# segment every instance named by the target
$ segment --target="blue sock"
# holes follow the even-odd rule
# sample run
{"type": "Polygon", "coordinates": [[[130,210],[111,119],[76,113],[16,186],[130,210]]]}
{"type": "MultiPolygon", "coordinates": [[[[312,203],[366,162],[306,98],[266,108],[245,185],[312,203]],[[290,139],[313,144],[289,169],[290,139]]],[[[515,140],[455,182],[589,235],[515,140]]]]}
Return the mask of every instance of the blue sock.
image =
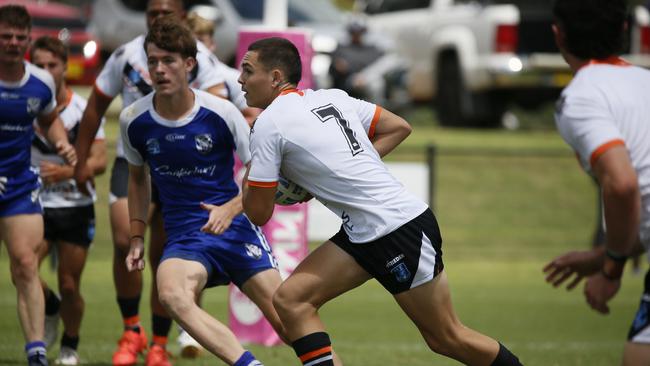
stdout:
{"type": "Polygon", "coordinates": [[[255,357],[251,352],[247,351],[245,351],[242,355],[233,365],[234,366],[263,366],[263,364],[255,358],[255,357]]]}
{"type": "Polygon", "coordinates": [[[46,352],[46,347],[44,342],[40,341],[33,341],[25,345],[25,351],[27,355],[28,363],[30,365],[47,365],[46,352]]]}

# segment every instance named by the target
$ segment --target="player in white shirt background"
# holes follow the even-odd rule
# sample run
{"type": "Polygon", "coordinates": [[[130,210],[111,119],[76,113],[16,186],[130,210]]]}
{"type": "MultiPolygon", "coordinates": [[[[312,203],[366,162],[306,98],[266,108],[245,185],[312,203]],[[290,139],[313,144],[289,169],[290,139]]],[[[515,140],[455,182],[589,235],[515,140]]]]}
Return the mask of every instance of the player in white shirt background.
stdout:
{"type": "Polygon", "coordinates": [[[6,5],[0,8],[0,240],[5,243],[9,257],[12,281],[17,291],[17,312],[26,343],[25,348],[29,365],[47,365],[44,337],[44,298],[38,274],[38,249],[43,239],[43,227],[42,208],[38,197],[39,185],[38,176],[31,167],[30,148],[34,132],[34,119],[56,151],[71,164],[77,163],[75,151],[68,141],[66,133],[56,111],[55,87],[51,75],[23,60],[30,42],[31,18],[24,6],[6,5]]]}
{"type": "Polygon", "coordinates": [[[412,128],[402,118],[378,106],[348,96],[345,92],[335,89],[313,91],[295,89],[301,77],[301,62],[296,47],[284,38],[268,38],[251,43],[243,59],[240,81],[249,106],[265,109],[257,119],[251,132],[251,162],[244,188],[244,210],[253,223],[261,226],[272,216],[277,183],[281,175],[303,187],[343,220],[341,230],[309,255],[282,284],[274,296],[274,305],[280,316],[296,354],[304,365],[333,365],[331,341],[317,312],[321,305],[375,277],[393,296],[403,310],[417,326],[429,347],[436,352],[470,365],[520,365],[518,359],[497,341],[463,326],[454,312],[442,259],[442,241],[436,220],[426,204],[408,192],[388,171],[381,159],[409,135],[412,128]]]}
{"type": "MultiPolygon", "coordinates": [[[[553,27],[556,42],[566,61],[575,74],[573,79],[563,92],[557,105],[556,124],[563,139],[576,151],[583,169],[598,180],[601,191],[605,228],[605,245],[589,251],[569,252],[558,257],[545,266],[546,280],[555,286],[567,283],[567,289],[573,289],[586,277],[584,294],[589,305],[599,313],[610,313],[608,303],[619,290],[625,264],[629,256],[649,251],[650,241],[650,71],[629,64],[618,56],[622,50],[627,32],[627,9],[625,0],[557,0],[553,10],[556,22],[553,27]]],[[[626,365],[650,365],[650,271],[645,278],[645,288],[638,311],[629,332],[622,363],[626,365]]]]}
{"type": "MultiPolygon", "coordinates": [[[[41,279],[44,288],[46,321],[45,322],[45,341],[48,347],[52,346],[58,335],[58,322],[61,317],[64,327],[60,350],[56,363],[66,365],[75,365],[79,363],[77,349],[79,342],[79,332],[84,311],[84,300],[80,291],[81,275],[86,262],[89,247],[94,237],[95,229],[94,196],[84,194],[79,191],[73,178],[73,168],[58,156],[36,126],[36,133],[32,143],[32,165],[38,168],[43,186],[40,193],[41,202],[44,208],[44,222],[45,232],[43,244],[40,249],[41,262],[53,245],[57,253],[58,288],[61,298],[41,279]]],[[[70,142],[74,143],[84,109],[87,101],[67,86],[64,78],[67,68],[68,48],[57,38],[44,36],[35,40],[31,47],[30,58],[35,65],[47,71],[52,75],[56,88],[57,110],[67,132],[70,142]]],[[[106,148],[104,130],[101,126],[91,147],[88,164],[96,175],[102,174],[106,168],[106,148]]]]}
{"type": "Polygon", "coordinates": [[[244,349],[230,329],[199,307],[195,300],[204,288],[233,283],[256,304],[282,338],[284,331],[271,300],[281,281],[275,260],[260,228],[254,226],[242,212],[241,193],[234,179],[234,152],[246,165],[250,160],[248,123],[232,103],[188,86],[187,75],[196,62],[196,43],[189,29],[177,21],[162,19],[154,23],[145,40],[149,69],[155,91],[123,110],[120,116],[120,128],[129,165],[129,213],[131,217],[131,248],[126,260],[127,270],[134,271],[144,269],[144,223],[148,211],[150,187],[149,179],[153,180],[160,191],[165,227],[168,237],[158,269],[156,284],[161,301],[174,319],[207,349],[229,365],[242,366],[257,366],[262,364],[244,349]]]}
{"type": "MultiPolygon", "coordinates": [[[[122,141],[118,136],[117,147],[117,155],[111,172],[110,197],[110,216],[114,247],[113,272],[118,304],[124,324],[124,331],[113,356],[113,365],[133,365],[137,360],[137,355],[147,349],[147,338],[144,331],[140,326],[139,306],[142,289],[142,277],[140,272],[128,272],[124,265],[129,248],[129,221],[127,203],[128,166],[124,156],[122,141]]],[[[124,108],[152,91],[151,80],[146,63],[146,56],[143,46],[145,36],[141,35],[116,50],[108,60],[96,81],[83,117],[76,146],[82,160],[86,158],[88,150],[98,128],[98,121],[105,113],[112,100],[121,93],[124,108]]],[[[153,339],[152,346],[147,353],[146,364],[169,364],[168,357],[165,349],[171,324],[171,319],[159,301],[156,286],[152,286],[151,301],[153,339]]],[[[197,42],[199,50],[197,57],[197,67],[191,71],[191,86],[225,97],[224,78],[217,72],[210,57],[210,52],[201,43],[197,42]]],[[[165,237],[157,194],[154,187],[152,198],[152,206],[149,259],[155,279],[156,268],[165,242],[165,237]]],[[[148,28],[156,18],[169,16],[181,19],[185,17],[183,0],[149,0],[147,4],[146,19],[148,28]]],[[[92,177],[92,173],[85,163],[81,163],[75,169],[75,179],[82,188],[92,177]]]]}

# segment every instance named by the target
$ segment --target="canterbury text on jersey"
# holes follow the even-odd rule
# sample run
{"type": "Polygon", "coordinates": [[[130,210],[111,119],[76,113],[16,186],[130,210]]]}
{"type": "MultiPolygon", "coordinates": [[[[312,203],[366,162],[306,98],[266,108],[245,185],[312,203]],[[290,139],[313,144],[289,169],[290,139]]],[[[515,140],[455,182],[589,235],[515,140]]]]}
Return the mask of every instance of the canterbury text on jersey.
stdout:
{"type": "Polygon", "coordinates": [[[349,97],[344,91],[336,89],[323,90],[293,90],[278,97],[260,114],[251,132],[251,168],[248,179],[251,186],[274,187],[280,174],[303,187],[339,217],[352,242],[359,243],[371,241],[389,233],[421,214],[428,207],[425,203],[407,191],[404,186],[390,174],[370,141],[381,110],[377,105],[349,97]]]}
{"type": "Polygon", "coordinates": [[[234,151],[243,163],[250,161],[249,142],[249,127],[242,115],[233,104],[228,101],[199,90],[192,89],[196,100],[192,111],[180,121],[170,121],[160,116],[153,107],[153,93],[137,101],[121,112],[120,119],[121,135],[125,142],[125,156],[130,164],[140,166],[146,162],[149,166],[152,180],[158,188],[162,205],[166,231],[169,237],[199,230],[207,222],[208,213],[199,207],[200,202],[219,205],[227,202],[239,194],[239,188],[233,179],[234,151]]]}
{"type": "MultiPolygon", "coordinates": [[[[121,93],[123,108],[153,91],[147,65],[147,58],[144,48],[145,35],[141,35],[116,50],[109,58],[95,82],[95,90],[111,99],[121,93]]],[[[197,41],[197,65],[190,75],[189,81],[191,87],[204,90],[224,82],[224,77],[219,73],[208,49],[202,43],[197,41]]],[[[122,140],[118,136],[117,143],[117,157],[124,157],[122,140]]]]}
{"type": "MultiPolygon", "coordinates": [[[[48,208],[79,207],[90,205],[93,203],[95,198],[83,194],[78,190],[74,179],[70,179],[59,182],[43,186],[40,194],[43,207],[48,208]]],[[[68,139],[71,144],[75,143],[81,119],[87,103],[85,99],[70,89],[67,89],[67,99],[64,107],[59,113],[60,118],[68,135],[68,139]]],[[[38,168],[43,160],[58,164],[65,164],[63,158],[57,155],[54,148],[37,129],[32,143],[31,152],[31,161],[33,167],[38,168]]],[[[105,121],[103,120],[94,139],[98,140],[105,140],[104,125],[105,121]]]]}
{"type": "Polygon", "coordinates": [[[0,202],[7,201],[38,188],[38,176],[30,167],[30,147],[34,132],[33,123],[35,118],[39,115],[51,113],[56,106],[54,81],[49,73],[25,61],[25,75],[20,81],[13,83],[4,82],[0,80],[0,202]]]}
{"type": "Polygon", "coordinates": [[[556,116],[557,127],[563,138],[576,152],[584,169],[591,173],[592,166],[602,154],[610,148],[623,145],[627,148],[631,162],[637,174],[642,201],[640,236],[646,248],[650,247],[650,96],[647,89],[650,84],[650,71],[635,66],[606,64],[590,64],[578,71],[572,81],[563,92],[557,105],[556,116]]]}

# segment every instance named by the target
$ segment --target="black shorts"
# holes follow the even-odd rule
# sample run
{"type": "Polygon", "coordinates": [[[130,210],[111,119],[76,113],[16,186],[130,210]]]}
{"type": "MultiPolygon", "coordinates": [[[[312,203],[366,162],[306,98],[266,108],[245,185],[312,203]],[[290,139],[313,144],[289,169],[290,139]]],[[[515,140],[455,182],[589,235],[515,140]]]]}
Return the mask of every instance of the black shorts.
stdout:
{"type": "Polygon", "coordinates": [[[93,205],[88,206],[59,208],[44,208],[44,212],[43,216],[44,222],[44,235],[45,239],[51,242],[58,242],[62,241],[88,248],[93,240],[95,235],[95,214],[93,205]]]}
{"type": "Polygon", "coordinates": [[[628,341],[638,343],[650,344],[650,271],[649,269],[645,276],[644,285],[644,289],[638,310],[628,333],[628,341]]]}
{"type": "Polygon", "coordinates": [[[393,294],[397,294],[418,286],[431,280],[443,270],[444,266],[442,259],[442,240],[437,222],[431,210],[427,210],[414,219],[389,234],[370,242],[364,243],[352,243],[343,228],[334,236],[330,240],[349,254],[371,275],[381,283],[383,287],[393,294]]]}
{"type": "MultiPolygon", "coordinates": [[[[116,199],[128,198],[128,177],[129,173],[128,168],[128,163],[125,158],[117,157],[114,162],[111,172],[110,185],[111,203],[116,199]]],[[[159,195],[159,192],[155,184],[151,181],[151,202],[155,204],[158,210],[161,206],[159,195]]]]}

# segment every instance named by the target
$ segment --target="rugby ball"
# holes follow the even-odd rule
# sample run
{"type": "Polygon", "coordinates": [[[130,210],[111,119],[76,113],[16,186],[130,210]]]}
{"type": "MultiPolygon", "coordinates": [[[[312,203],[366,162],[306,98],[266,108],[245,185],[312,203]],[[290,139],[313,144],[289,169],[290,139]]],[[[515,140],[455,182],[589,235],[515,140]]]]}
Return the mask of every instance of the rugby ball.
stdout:
{"type": "Polygon", "coordinates": [[[292,205],[304,201],[309,195],[308,191],[303,188],[292,181],[280,175],[278,181],[277,189],[275,196],[275,203],[281,205],[292,205]]]}

